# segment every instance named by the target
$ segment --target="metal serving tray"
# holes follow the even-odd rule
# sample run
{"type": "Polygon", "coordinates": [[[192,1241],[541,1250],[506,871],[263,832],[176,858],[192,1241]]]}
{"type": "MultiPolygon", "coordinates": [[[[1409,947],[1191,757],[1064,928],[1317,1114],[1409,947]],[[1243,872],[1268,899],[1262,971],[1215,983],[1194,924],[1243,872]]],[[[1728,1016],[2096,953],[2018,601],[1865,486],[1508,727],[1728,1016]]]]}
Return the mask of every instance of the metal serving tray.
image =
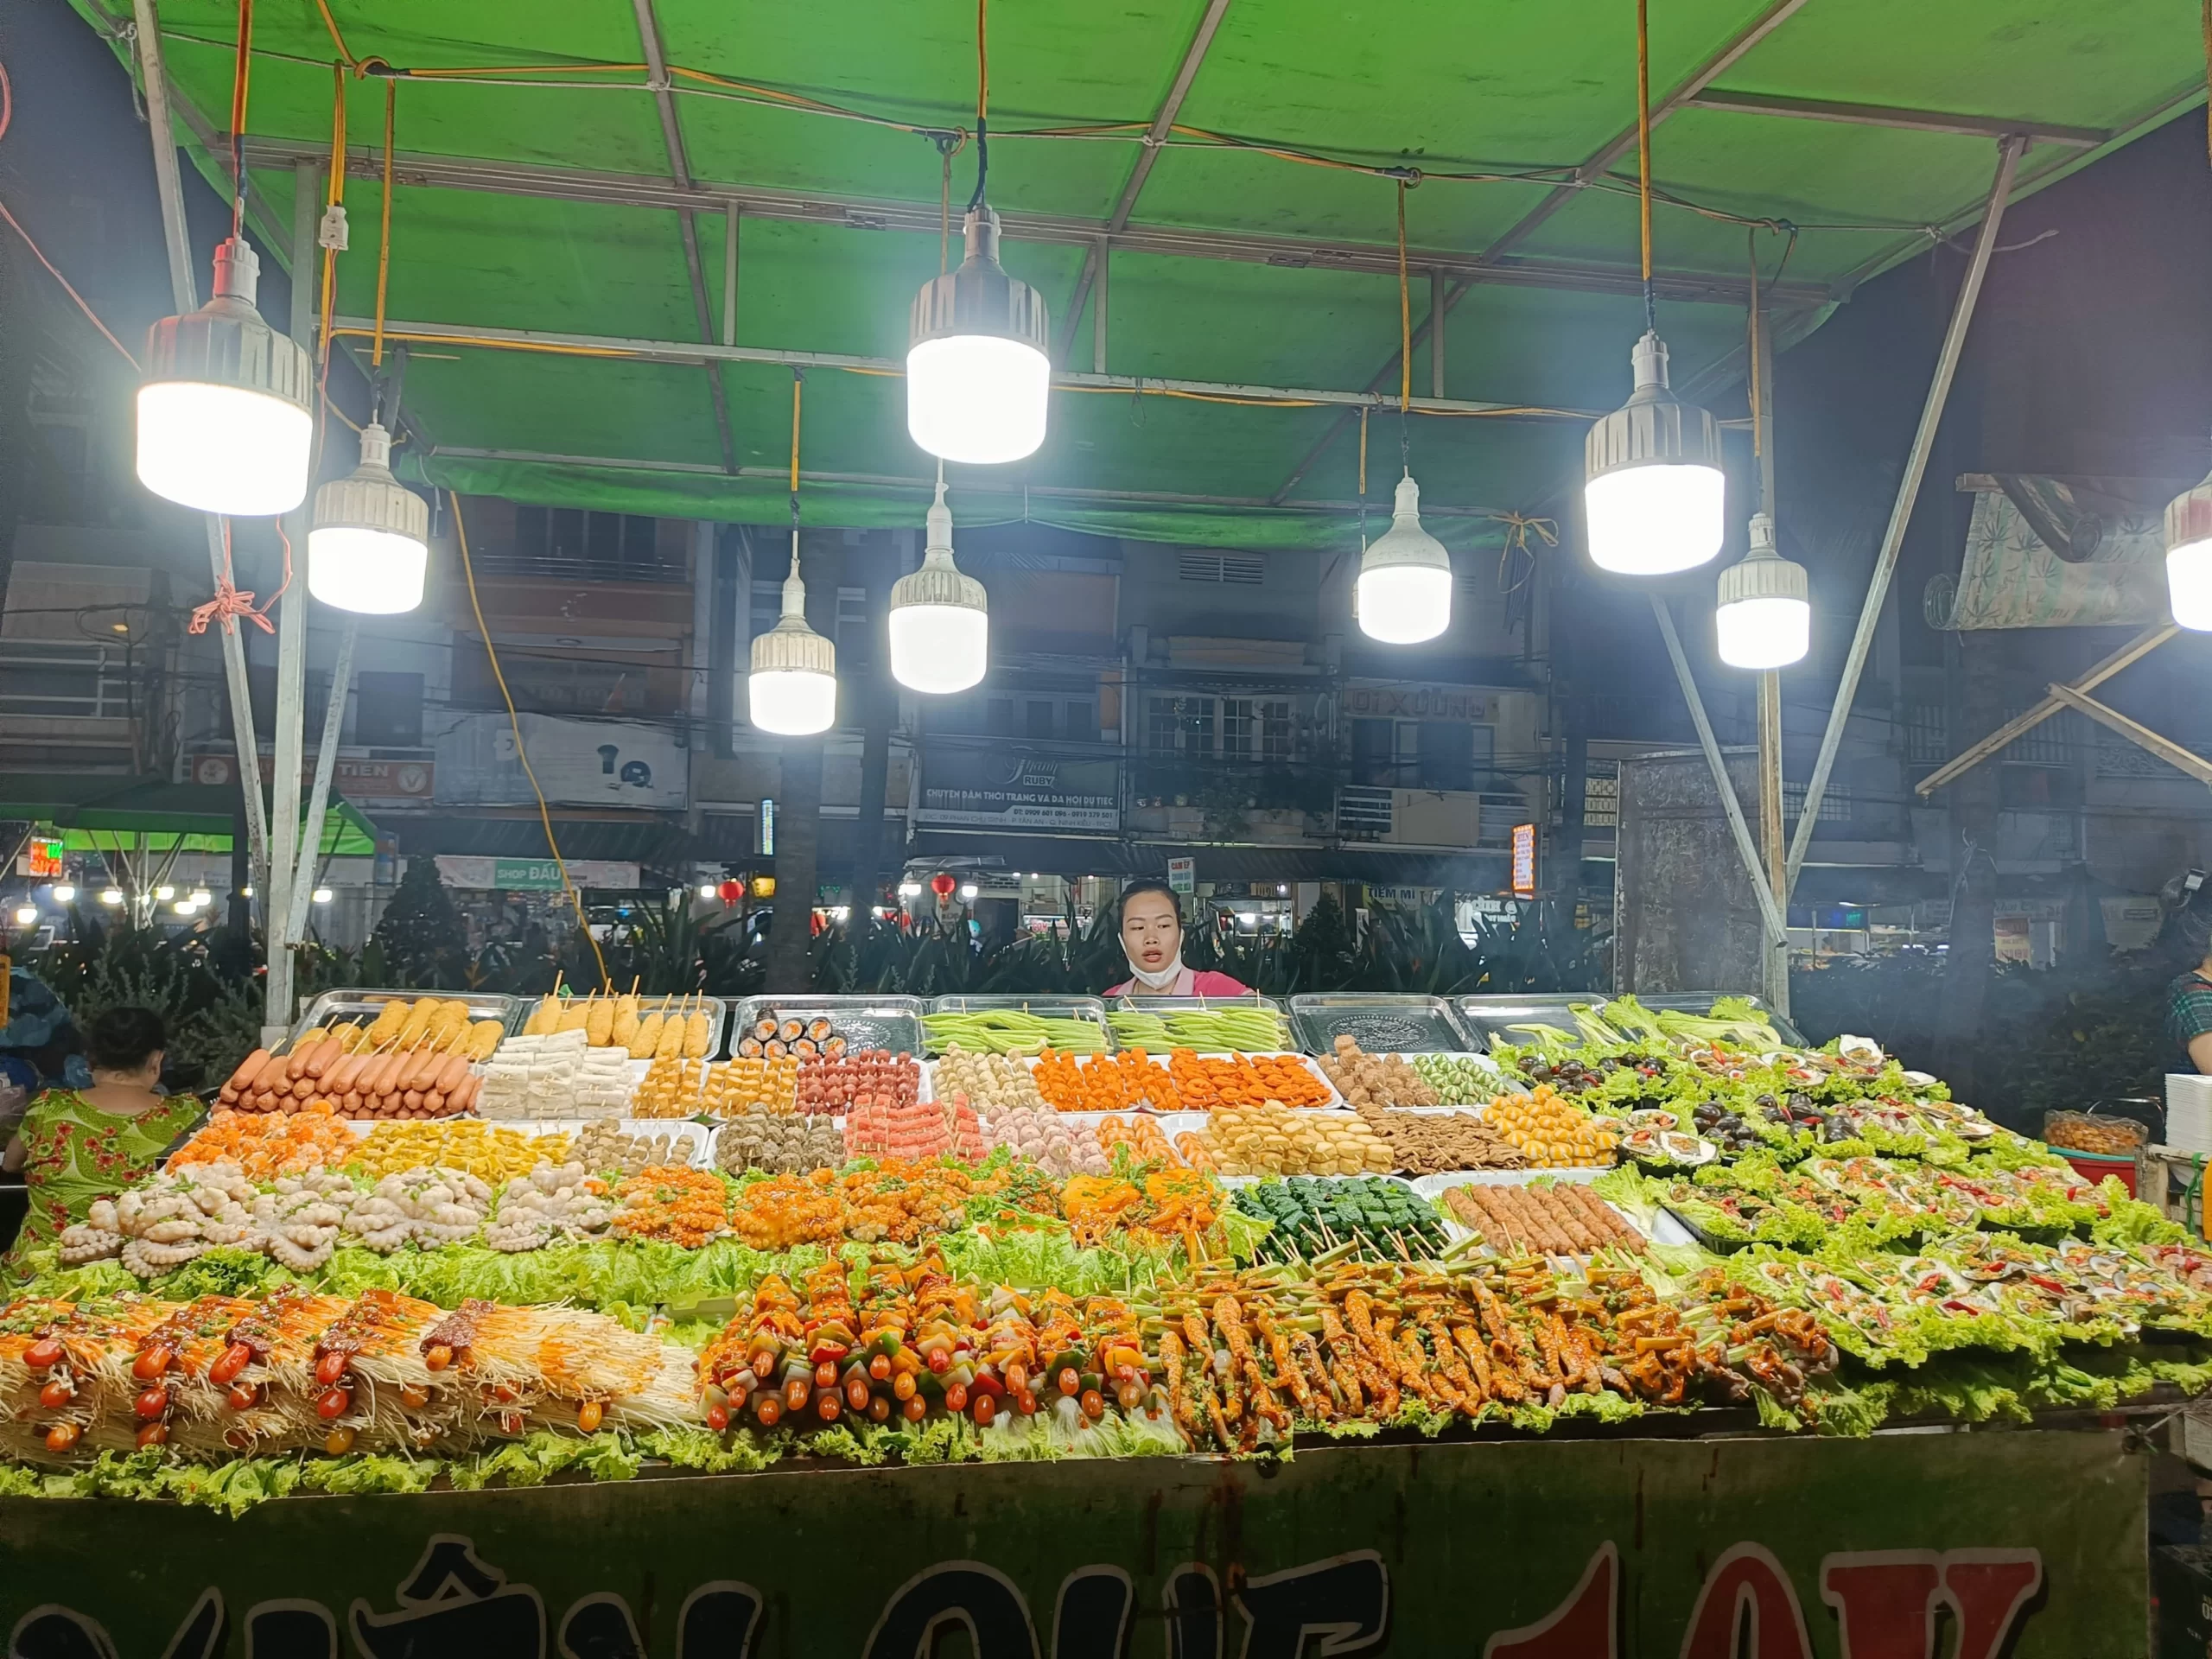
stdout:
{"type": "Polygon", "coordinates": [[[1105,1001],[1098,997],[1065,995],[1040,995],[1033,996],[998,995],[949,995],[938,997],[927,1003],[927,1014],[963,1014],[1006,1010],[1032,1014],[1043,1018],[1079,1020],[1098,1025],[1109,1052],[1116,1047],[1107,1023],[1105,1001]]]}
{"type": "MultiPolygon", "coordinates": [[[[1611,998],[1605,994],[1595,994],[1540,997],[1474,996],[1457,999],[1454,1010],[1485,1050],[1497,1044],[1519,1042],[1524,1038],[1509,1028],[1516,1024],[1542,1023],[1573,1031],[1570,1004],[1580,1002],[1599,1005],[1611,998]]],[[[1724,992],[1640,995],[1638,999],[1647,1008],[1705,1014],[1724,992]]],[[[1785,1043],[1798,1046],[1808,1046],[1802,1033],[1756,995],[1744,998],[1765,1016],[1785,1043]]]]}
{"type": "Polygon", "coordinates": [[[1331,1053],[1338,1035],[1350,1035],[1361,1049],[1370,1054],[1464,1052],[1479,1046],[1455,1015],[1447,998],[1380,993],[1298,994],[1289,999],[1288,1011],[1294,1033],[1306,1052],[1317,1055],[1331,1053]]]}
{"type": "Polygon", "coordinates": [[[919,1020],[926,1006],[922,999],[900,995],[865,996],[772,995],[750,997],[738,1003],[729,1039],[733,1050],[761,1019],[830,1020],[833,1033],[844,1039],[849,1052],[880,1050],[907,1053],[920,1061],[925,1052],[925,1033],[919,1020]]]}
{"type": "MultiPolygon", "coordinates": [[[[1273,1012],[1287,1021],[1287,1014],[1281,1001],[1255,993],[1231,998],[1192,996],[1189,997],[1138,995],[1124,995],[1110,999],[1110,1009],[1149,1013],[1165,1018],[1174,1014],[1191,1011],[1212,1012],[1230,1008],[1255,1007],[1273,1012]]],[[[1297,1041],[1294,1028],[1288,1040],[1297,1041]]],[[[1115,1047],[1123,1046],[1116,1039],[1115,1047]]]]}
{"type": "Polygon", "coordinates": [[[424,998],[461,1001],[469,1007],[472,1021],[493,1017],[503,1020],[506,1035],[517,1033],[537,999],[486,993],[396,990],[371,988],[346,988],[327,991],[316,996],[285,1039],[284,1052],[308,1031],[350,1019],[372,1022],[386,1002],[396,1000],[410,1003],[424,998]]]}

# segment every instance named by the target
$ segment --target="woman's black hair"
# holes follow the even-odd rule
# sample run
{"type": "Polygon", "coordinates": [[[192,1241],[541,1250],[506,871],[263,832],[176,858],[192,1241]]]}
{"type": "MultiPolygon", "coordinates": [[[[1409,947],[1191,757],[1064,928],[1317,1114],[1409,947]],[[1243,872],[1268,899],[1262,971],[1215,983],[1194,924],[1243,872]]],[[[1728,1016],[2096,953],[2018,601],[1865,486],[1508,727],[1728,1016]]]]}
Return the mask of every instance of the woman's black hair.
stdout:
{"type": "Polygon", "coordinates": [[[97,1071],[127,1072],[139,1070],[154,1053],[167,1048],[167,1033],[160,1015],[147,1008],[125,1006],[109,1009],[92,1020],[86,1033],[86,1051],[89,1065],[97,1071]]]}
{"type": "Polygon", "coordinates": [[[1179,930],[1185,925],[1179,896],[1166,880],[1156,878],[1140,878],[1131,882],[1122,889],[1119,896],[1119,903],[1124,913],[1129,899],[1142,893],[1158,893],[1168,899],[1174,912],[1179,930]]]}

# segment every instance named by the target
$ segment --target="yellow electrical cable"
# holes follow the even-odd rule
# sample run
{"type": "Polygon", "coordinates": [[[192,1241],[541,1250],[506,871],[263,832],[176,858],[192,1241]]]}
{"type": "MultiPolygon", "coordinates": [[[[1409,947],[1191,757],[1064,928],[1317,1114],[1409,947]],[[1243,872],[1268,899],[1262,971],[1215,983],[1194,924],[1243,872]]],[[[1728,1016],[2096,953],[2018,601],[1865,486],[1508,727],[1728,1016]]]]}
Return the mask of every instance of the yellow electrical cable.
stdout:
{"type": "Polygon", "coordinates": [[[1648,0],[1637,0],[1637,134],[1639,161],[1641,274],[1646,290],[1647,312],[1649,308],[1649,288],[1653,272],[1651,163],[1649,73],[1648,0]]]}
{"type": "Polygon", "coordinates": [[[791,436],[790,463],[790,491],[793,499],[794,522],[797,517],[797,502],[800,484],[800,437],[803,382],[803,372],[795,369],[793,372],[791,436]]]}
{"type": "Polygon", "coordinates": [[[393,152],[396,106],[396,81],[387,79],[384,133],[383,177],[379,249],[376,298],[376,321],[372,365],[380,368],[383,360],[391,239],[391,200],[393,191],[393,152]]]}
{"type": "Polygon", "coordinates": [[[323,22],[340,59],[346,68],[359,73],[358,61],[351,53],[326,0],[315,0],[323,22]]]}
{"type": "MultiPolygon", "coordinates": [[[[332,145],[326,197],[326,207],[342,206],[346,170],[346,145],[347,135],[345,86],[346,69],[342,62],[334,64],[334,116],[332,145]]],[[[321,274],[321,323],[317,351],[326,372],[331,346],[331,329],[334,307],[335,247],[324,247],[321,274]]]]}
{"type": "Polygon", "coordinates": [[[1406,197],[1408,183],[1402,178],[1397,181],[1396,202],[1396,245],[1400,298],[1402,344],[1399,409],[1402,416],[1407,412],[1410,401],[1410,334],[1406,219],[1406,197]]]}
{"type": "Polygon", "coordinates": [[[457,540],[473,613],[486,650],[486,658],[509,715],[518,756],[536,798],[550,849],[584,937],[589,944],[600,969],[602,988],[612,991],[612,982],[600,944],[592,930],[579,892],[570,878],[557,842],[547,803],[530,763],[514,702],[500,668],[493,640],[483,614],[475,584],[459,496],[450,493],[457,540]]]}
{"type": "Polygon", "coordinates": [[[1359,411],[1358,470],[1357,475],[1358,493],[1363,500],[1367,492],[1367,459],[1368,450],[1369,407],[1363,405],[1359,411]]]}
{"type": "Polygon", "coordinates": [[[233,238],[242,237],[246,185],[241,146],[246,124],[251,55],[252,14],[251,0],[239,0],[238,33],[235,51],[230,136],[232,180],[233,238]]]}

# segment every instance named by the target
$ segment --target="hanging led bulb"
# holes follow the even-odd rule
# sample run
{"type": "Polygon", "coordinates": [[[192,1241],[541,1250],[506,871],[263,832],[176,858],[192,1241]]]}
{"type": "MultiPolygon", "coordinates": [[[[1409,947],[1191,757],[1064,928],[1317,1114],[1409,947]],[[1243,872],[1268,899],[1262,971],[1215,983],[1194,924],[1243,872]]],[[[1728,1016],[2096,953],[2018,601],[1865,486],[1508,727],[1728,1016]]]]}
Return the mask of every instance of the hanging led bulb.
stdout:
{"type": "Polygon", "coordinates": [[[1669,387],[1667,348],[1656,332],[1653,267],[1651,156],[1647,17],[1641,0],[1637,8],[1637,120],[1641,269],[1646,328],[1632,353],[1634,388],[1627,404],[1592,425],[1586,442],[1585,516],[1591,557],[1600,569],[1624,575],[1656,575],[1687,570],[1711,560],[1722,546],[1725,531],[1725,483],[1718,427],[1707,411],[1677,401],[1669,387]]]}
{"type": "Polygon", "coordinates": [[[1692,569],[1713,558],[1724,541],[1726,490],[1718,427],[1708,411],[1677,402],[1668,387],[1668,350],[1656,332],[1646,332],[1632,353],[1636,387],[1627,404],[1592,425],[1586,442],[1586,517],[1591,559],[1602,569],[1625,575],[1659,575],[1692,569]]]}
{"type": "Polygon", "coordinates": [[[241,237],[234,235],[219,245],[215,255],[213,297],[192,315],[163,319],[149,330],[144,379],[137,393],[137,473],[141,481],[156,494],[196,510],[240,517],[278,515],[296,507],[306,495],[313,431],[310,400],[313,374],[308,355],[296,341],[270,327],[256,308],[259,259],[241,237]]]}
{"type": "Polygon", "coordinates": [[[2173,620],[2181,626],[2197,631],[2212,631],[2212,475],[2177,498],[2167,506],[2164,520],[2169,602],[2173,620]]]}
{"type": "Polygon", "coordinates": [[[428,506],[422,498],[398,484],[389,469],[390,436],[382,424],[373,418],[360,429],[360,462],[351,476],[323,484],[316,492],[313,527],[308,542],[308,588],[315,598],[337,608],[364,614],[392,614],[415,610],[423,598],[428,560],[428,506]]]}
{"type": "Polygon", "coordinates": [[[997,213],[979,201],[969,209],[963,222],[964,259],[959,267],[924,284],[912,305],[906,366],[909,433],[922,448],[946,461],[972,464],[996,464],[1019,460],[1036,451],[1046,435],[1050,375],[1046,344],[1049,327],[1047,304],[1035,289],[1007,274],[998,260],[1000,226],[997,213]]]}
{"type": "Polygon", "coordinates": [[[953,559],[951,522],[940,467],[934,503],[926,514],[927,543],[921,568],[899,580],[892,590],[888,624],[892,671],[898,683],[919,693],[948,694],[967,690],[981,682],[988,667],[988,624],[987,594],[982,583],[957,570],[953,559]]]}
{"type": "Polygon", "coordinates": [[[805,590],[799,573],[797,538],[794,535],[791,572],[783,587],[782,613],[775,626],[752,641],[748,688],[751,723],[761,729],[779,735],[814,735],[829,729],[835,722],[836,696],[834,643],[810,628],[804,616],[805,590]]]}
{"type": "Polygon", "coordinates": [[[1725,664],[1738,668],[1764,671],[1778,669],[1800,661],[1808,652],[1811,610],[1805,568],[1778,555],[1771,517],[1760,512],[1751,518],[1749,551],[1744,560],[1725,570],[1719,577],[1716,627],[1719,654],[1725,664]]]}
{"type": "Polygon", "coordinates": [[[1356,592],[1357,620],[1363,633],[1382,643],[1413,644],[1437,638],[1449,627],[1452,577],[1446,550],[1421,527],[1418,513],[1419,487],[1408,471],[1396,486],[1391,527],[1363,553],[1356,592]]]}

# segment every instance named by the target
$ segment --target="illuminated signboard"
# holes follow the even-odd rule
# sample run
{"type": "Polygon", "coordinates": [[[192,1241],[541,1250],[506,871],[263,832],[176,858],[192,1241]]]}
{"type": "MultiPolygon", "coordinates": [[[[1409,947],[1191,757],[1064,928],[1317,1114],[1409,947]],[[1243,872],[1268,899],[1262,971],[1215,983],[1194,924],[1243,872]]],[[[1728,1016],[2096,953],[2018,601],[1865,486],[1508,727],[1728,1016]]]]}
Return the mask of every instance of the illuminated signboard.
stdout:
{"type": "Polygon", "coordinates": [[[1536,894],[1536,827],[1533,823],[1515,825],[1511,832],[1511,892],[1516,897],[1532,898],[1536,894]]]}

